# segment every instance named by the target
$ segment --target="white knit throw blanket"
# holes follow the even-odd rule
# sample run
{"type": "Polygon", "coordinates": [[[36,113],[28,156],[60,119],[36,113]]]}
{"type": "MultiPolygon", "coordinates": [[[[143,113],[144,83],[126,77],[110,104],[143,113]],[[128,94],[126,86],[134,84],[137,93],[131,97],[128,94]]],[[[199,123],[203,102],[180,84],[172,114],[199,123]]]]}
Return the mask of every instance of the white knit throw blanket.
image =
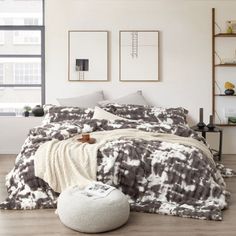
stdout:
{"type": "Polygon", "coordinates": [[[97,153],[99,148],[109,141],[116,140],[120,138],[131,139],[158,140],[156,141],[168,142],[193,146],[201,150],[209,158],[214,162],[212,154],[204,144],[192,138],[181,137],[175,135],[140,131],[136,129],[119,129],[115,130],[89,133],[91,137],[96,139],[96,143],[92,144],[84,143],[79,142],[77,139],[82,137],[78,134],[72,138],[63,141],[55,140],[49,141],[41,145],[36,152],[34,160],[35,175],[47,182],[52,189],[57,192],[61,192],[69,186],[77,185],[82,189],[92,181],[96,181],[97,165],[97,153]]]}

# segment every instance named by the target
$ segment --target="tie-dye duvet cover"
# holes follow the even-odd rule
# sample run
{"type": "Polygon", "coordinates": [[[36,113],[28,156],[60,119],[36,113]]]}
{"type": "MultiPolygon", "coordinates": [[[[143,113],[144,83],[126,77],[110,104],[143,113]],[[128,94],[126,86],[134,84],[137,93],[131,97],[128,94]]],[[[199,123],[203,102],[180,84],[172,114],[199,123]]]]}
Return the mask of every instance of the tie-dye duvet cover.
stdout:
{"type": "MultiPolygon", "coordinates": [[[[211,162],[209,158],[205,156],[203,152],[194,147],[180,144],[156,141],[145,141],[140,137],[137,139],[120,139],[108,142],[99,150],[97,158],[98,169],[97,170],[97,180],[116,187],[126,194],[131,205],[131,210],[136,211],[172,215],[202,219],[217,220],[222,220],[222,210],[228,206],[230,195],[225,188],[225,184],[222,175],[229,175],[234,174],[230,170],[211,162]]],[[[38,147],[43,143],[52,139],[57,139],[62,140],[67,139],[82,132],[90,132],[128,128],[134,128],[145,131],[152,132],[170,133],[181,136],[194,138],[205,143],[205,140],[200,137],[185,124],[171,124],[160,122],[132,121],[117,120],[113,121],[103,120],[88,119],[81,121],[70,120],[50,123],[31,129],[21,151],[16,159],[15,165],[11,172],[6,176],[6,185],[8,193],[8,198],[0,204],[0,209],[26,209],[55,208],[57,203],[57,198],[59,194],[54,192],[45,182],[34,175],[34,155],[38,147]]]]}

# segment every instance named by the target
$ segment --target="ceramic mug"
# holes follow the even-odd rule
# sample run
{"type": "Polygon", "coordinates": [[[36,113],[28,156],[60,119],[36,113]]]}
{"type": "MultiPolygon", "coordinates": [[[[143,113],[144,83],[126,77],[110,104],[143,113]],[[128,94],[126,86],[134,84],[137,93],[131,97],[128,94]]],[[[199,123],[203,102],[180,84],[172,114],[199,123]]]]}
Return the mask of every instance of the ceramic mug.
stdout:
{"type": "Polygon", "coordinates": [[[88,133],[83,133],[82,136],[82,141],[86,142],[90,140],[90,134],[88,133]]]}

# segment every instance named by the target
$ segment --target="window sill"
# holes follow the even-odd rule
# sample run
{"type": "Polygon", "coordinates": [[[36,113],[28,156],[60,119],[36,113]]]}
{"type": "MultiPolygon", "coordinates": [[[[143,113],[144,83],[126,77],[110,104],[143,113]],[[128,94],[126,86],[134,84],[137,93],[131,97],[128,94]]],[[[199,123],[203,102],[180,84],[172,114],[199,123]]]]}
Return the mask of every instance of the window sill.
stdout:
{"type": "Polygon", "coordinates": [[[0,119],[5,118],[16,119],[14,118],[24,119],[22,118],[29,119],[42,119],[45,117],[43,116],[40,117],[32,116],[27,117],[23,116],[9,115],[1,115],[0,113],[0,119]]]}
{"type": "Polygon", "coordinates": [[[14,90],[39,90],[42,88],[40,87],[13,87],[14,90]]]}

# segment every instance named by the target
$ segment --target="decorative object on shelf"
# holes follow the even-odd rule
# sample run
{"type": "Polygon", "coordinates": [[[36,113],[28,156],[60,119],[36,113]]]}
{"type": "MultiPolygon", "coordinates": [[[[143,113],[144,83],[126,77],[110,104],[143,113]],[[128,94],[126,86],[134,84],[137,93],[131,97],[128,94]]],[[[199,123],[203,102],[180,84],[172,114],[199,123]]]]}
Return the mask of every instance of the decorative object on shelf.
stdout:
{"type": "Polygon", "coordinates": [[[217,52],[215,52],[216,56],[219,58],[220,62],[220,64],[236,64],[236,49],[234,52],[234,57],[230,58],[225,58],[221,59],[217,52]]]}
{"type": "Polygon", "coordinates": [[[44,116],[44,110],[42,106],[38,105],[35,105],[37,106],[32,109],[32,113],[34,116],[39,117],[44,116]]]}
{"type": "Polygon", "coordinates": [[[222,58],[221,60],[221,64],[236,64],[236,58],[235,57],[233,58],[222,58]]]}
{"type": "Polygon", "coordinates": [[[23,113],[25,117],[29,117],[31,109],[31,107],[29,106],[25,106],[24,108],[24,112],[23,113]]]}
{"type": "Polygon", "coordinates": [[[230,96],[234,95],[234,90],[228,89],[226,90],[225,91],[225,95],[230,96]]]}
{"type": "Polygon", "coordinates": [[[225,108],[224,111],[224,122],[227,124],[232,125],[236,125],[235,121],[236,117],[236,108],[231,107],[233,108],[231,108],[227,107],[229,108],[225,108]]]}
{"type": "Polygon", "coordinates": [[[226,21],[226,30],[227,34],[231,34],[236,33],[236,20],[228,20],[230,21],[226,21]]]}
{"type": "Polygon", "coordinates": [[[227,28],[226,32],[229,34],[232,34],[233,32],[232,21],[226,21],[227,28]]]}
{"type": "Polygon", "coordinates": [[[213,130],[215,128],[214,119],[213,115],[210,115],[209,120],[209,125],[208,123],[207,127],[209,130],[213,130]]]}
{"type": "Polygon", "coordinates": [[[230,82],[226,82],[224,85],[224,86],[226,90],[225,91],[225,95],[234,95],[235,91],[234,92],[235,85],[230,82]]]}
{"type": "Polygon", "coordinates": [[[203,112],[204,112],[203,108],[200,108],[199,111],[199,123],[197,125],[198,128],[201,129],[205,127],[206,125],[203,121],[203,112]]]}
{"type": "Polygon", "coordinates": [[[68,34],[68,81],[87,82],[91,82],[95,81],[100,82],[108,81],[109,72],[108,74],[109,66],[108,67],[109,59],[108,61],[109,53],[109,38],[108,31],[73,31],[69,31],[68,34]]]}
{"type": "Polygon", "coordinates": [[[228,123],[231,124],[236,124],[236,117],[228,117],[228,123]]]}
{"type": "Polygon", "coordinates": [[[129,82],[140,82],[138,81],[147,82],[159,82],[159,31],[155,30],[123,30],[119,32],[119,75],[120,81],[129,82]]]}

